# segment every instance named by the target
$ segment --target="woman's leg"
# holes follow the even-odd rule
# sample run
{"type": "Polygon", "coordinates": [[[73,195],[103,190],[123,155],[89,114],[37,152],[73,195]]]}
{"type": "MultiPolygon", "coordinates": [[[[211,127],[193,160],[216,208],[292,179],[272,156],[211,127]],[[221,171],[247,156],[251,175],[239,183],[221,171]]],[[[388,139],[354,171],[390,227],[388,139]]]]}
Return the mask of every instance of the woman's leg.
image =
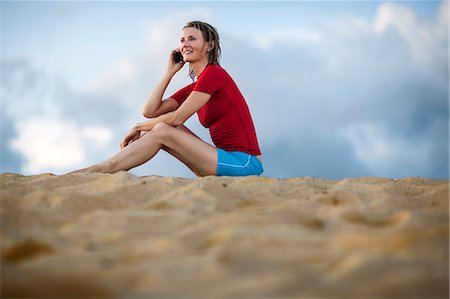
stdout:
{"type": "Polygon", "coordinates": [[[199,176],[212,175],[216,175],[217,165],[217,152],[216,148],[205,142],[193,134],[184,127],[175,128],[164,123],[158,123],[154,129],[130,144],[118,153],[106,161],[78,171],[75,173],[92,172],[114,173],[118,171],[131,169],[146,162],[155,156],[158,151],[162,148],[174,156],[186,165],[195,173],[199,176]]]}
{"type": "MultiPolygon", "coordinates": [[[[181,156],[179,155],[173,150],[164,145],[163,144],[162,149],[171,155],[176,158],[181,162],[193,172],[198,176],[201,176],[201,174],[195,169],[188,164],[187,164],[183,161],[181,156]]],[[[201,140],[200,137],[199,137],[193,133],[193,132],[183,125],[177,127],[176,128],[186,132],[195,137],[201,140]]]]}

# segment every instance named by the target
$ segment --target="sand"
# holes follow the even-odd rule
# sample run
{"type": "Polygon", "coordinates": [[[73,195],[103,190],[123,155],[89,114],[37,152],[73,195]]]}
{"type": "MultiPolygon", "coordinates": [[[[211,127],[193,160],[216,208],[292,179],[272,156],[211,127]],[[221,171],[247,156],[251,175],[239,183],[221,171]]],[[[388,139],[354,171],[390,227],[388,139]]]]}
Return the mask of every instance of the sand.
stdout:
{"type": "Polygon", "coordinates": [[[1,298],[28,297],[51,298],[449,298],[449,182],[418,178],[396,180],[372,177],[347,179],[338,181],[310,178],[274,179],[263,177],[229,178],[210,177],[195,179],[150,176],[138,178],[124,171],[113,175],[101,174],[56,176],[48,174],[25,176],[14,174],[0,174],[1,202],[1,298]]]}

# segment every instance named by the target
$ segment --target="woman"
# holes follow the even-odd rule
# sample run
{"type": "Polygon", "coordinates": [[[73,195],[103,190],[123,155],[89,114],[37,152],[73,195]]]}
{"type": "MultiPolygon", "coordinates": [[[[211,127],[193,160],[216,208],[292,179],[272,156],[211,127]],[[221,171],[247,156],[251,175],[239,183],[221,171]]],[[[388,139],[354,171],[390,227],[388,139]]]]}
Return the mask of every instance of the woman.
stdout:
{"type": "Polygon", "coordinates": [[[260,175],[263,171],[261,155],[253,122],[246,102],[233,80],[219,64],[220,46],[218,33],[214,27],[204,22],[195,21],[187,24],[182,29],[180,47],[171,51],[166,71],[144,106],[143,115],[150,120],[133,127],[120,143],[121,151],[106,161],[78,171],[75,173],[97,172],[112,173],[133,168],[146,162],[156,155],[161,148],[182,162],[198,176],[216,175],[221,176],[233,176],[260,175]],[[165,100],[161,99],[172,78],[183,66],[188,61],[191,78],[197,77],[197,81],[183,88],[165,100]],[[202,125],[209,129],[214,146],[203,141],[183,125],[186,120],[196,112],[202,125]],[[174,59],[178,51],[181,52],[183,60],[179,63],[174,59]]]}

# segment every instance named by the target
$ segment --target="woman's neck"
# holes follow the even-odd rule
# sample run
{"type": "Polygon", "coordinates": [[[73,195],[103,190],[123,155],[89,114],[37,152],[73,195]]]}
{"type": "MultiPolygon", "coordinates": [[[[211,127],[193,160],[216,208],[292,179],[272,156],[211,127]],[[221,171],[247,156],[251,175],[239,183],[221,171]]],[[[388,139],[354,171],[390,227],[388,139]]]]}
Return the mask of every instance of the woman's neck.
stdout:
{"type": "Polygon", "coordinates": [[[199,76],[208,65],[208,60],[204,59],[195,62],[190,64],[191,69],[193,70],[197,77],[199,76]]]}

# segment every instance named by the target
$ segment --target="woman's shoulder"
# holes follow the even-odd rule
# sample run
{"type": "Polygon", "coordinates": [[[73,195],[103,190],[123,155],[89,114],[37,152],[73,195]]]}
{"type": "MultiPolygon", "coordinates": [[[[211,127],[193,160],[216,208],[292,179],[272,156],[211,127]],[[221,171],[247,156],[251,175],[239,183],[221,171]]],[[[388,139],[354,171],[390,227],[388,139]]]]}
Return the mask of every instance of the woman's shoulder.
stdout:
{"type": "Polygon", "coordinates": [[[208,72],[222,73],[227,74],[225,70],[219,65],[215,64],[212,64],[208,65],[206,69],[208,70],[208,72]]]}
{"type": "Polygon", "coordinates": [[[218,79],[226,79],[231,76],[226,72],[226,70],[219,65],[215,64],[209,64],[205,70],[205,73],[208,73],[208,76],[212,76],[218,79]]]}
{"type": "Polygon", "coordinates": [[[214,92],[222,89],[228,84],[230,77],[224,69],[220,65],[210,64],[203,71],[198,78],[195,85],[194,90],[197,91],[202,91],[211,94],[214,92]]]}

